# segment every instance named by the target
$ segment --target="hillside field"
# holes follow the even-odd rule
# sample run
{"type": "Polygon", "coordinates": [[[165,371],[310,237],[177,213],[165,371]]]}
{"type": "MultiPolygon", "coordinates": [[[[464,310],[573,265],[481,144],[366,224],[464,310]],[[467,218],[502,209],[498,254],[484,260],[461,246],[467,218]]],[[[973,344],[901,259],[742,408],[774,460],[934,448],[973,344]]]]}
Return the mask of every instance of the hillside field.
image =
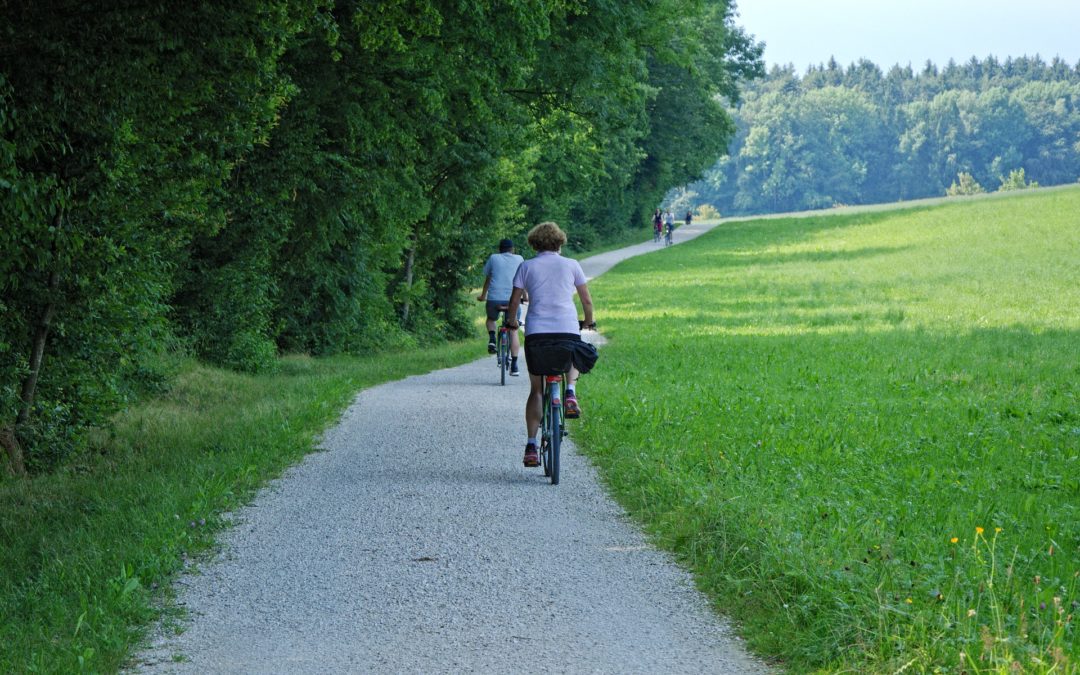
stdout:
{"type": "Polygon", "coordinates": [[[618,497],[658,541],[690,565],[721,611],[735,617],[751,647],[794,670],[998,672],[1019,666],[1028,672],[1076,672],[1080,649],[1075,617],[1080,606],[1080,209],[1080,186],[873,212],[727,222],[693,242],[629,260],[590,284],[607,342],[597,369],[582,379],[583,421],[574,434],[618,497]]]}

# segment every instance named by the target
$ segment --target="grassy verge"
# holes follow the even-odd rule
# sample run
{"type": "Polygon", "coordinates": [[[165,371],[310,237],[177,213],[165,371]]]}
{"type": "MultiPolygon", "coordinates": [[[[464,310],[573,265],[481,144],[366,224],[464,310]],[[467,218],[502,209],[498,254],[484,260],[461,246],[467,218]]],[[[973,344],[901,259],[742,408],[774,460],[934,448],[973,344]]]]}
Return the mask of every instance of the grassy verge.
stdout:
{"type": "Polygon", "coordinates": [[[687,561],[722,610],[738,618],[751,646],[796,671],[911,672],[1076,672],[1080,649],[1075,617],[1080,606],[1080,347],[1080,188],[914,209],[727,223],[692,243],[630,260],[590,284],[607,339],[600,366],[582,382],[588,414],[576,434],[618,497],[662,543],[687,561]]]}
{"type": "Polygon", "coordinates": [[[175,364],[177,374],[168,393],[120,415],[113,429],[94,440],[93,451],[54,475],[0,483],[0,618],[0,672],[115,672],[158,612],[156,600],[188,558],[208,548],[222,523],[221,514],[243,503],[258,487],[315,448],[317,434],[331,425],[360,389],[413,374],[464,363],[480,356],[476,340],[417,352],[382,354],[368,358],[284,358],[279,373],[261,376],[238,375],[189,362],[175,364]]]}

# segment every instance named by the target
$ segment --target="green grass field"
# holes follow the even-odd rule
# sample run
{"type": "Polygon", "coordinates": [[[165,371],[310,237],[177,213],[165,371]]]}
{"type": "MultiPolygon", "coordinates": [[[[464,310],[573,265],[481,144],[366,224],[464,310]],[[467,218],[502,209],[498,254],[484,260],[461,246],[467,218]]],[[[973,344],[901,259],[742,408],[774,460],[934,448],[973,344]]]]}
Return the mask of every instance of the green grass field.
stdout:
{"type": "Polygon", "coordinates": [[[737,618],[751,647],[796,672],[932,672],[1077,672],[1080,653],[1076,619],[1080,605],[1080,233],[1080,187],[910,209],[725,223],[695,242],[629,260],[590,284],[607,341],[599,366],[581,383],[586,414],[576,435],[616,495],[658,541],[689,564],[722,611],[737,618]]]}
{"type": "Polygon", "coordinates": [[[118,416],[114,429],[95,438],[92,451],[53,475],[0,483],[0,672],[115,672],[153,619],[161,614],[168,585],[185,563],[211,547],[215,533],[224,526],[221,514],[247,501],[257,488],[314,449],[318,434],[334,422],[359,390],[387,381],[471,361],[484,352],[477,340],[435,348],[362,357],[324,358],[286,357],[277,374],[254,376],[232,373],[186,361],[172,364],[174,374],[169,391],[118,416]]]}

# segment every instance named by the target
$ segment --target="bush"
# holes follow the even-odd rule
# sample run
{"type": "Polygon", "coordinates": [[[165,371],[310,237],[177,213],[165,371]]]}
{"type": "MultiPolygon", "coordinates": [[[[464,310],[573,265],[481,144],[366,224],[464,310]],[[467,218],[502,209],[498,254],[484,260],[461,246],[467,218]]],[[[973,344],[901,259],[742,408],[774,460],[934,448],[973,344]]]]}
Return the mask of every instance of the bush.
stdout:
{"type": "Polygon", "coordinates": [[[720,218],[721,215],[717,209],[710,204],[700,204],[695,211],[696,218],[710,220],[720,218]]]}
{"type": "Polygon", "coordinates": [[[1001,183],[998,192],[1035,188],[1039,186],[1036,181],[1027,182],[1024,169],[1021,168],[1016,170],[1011,171],[1008,177],[1001,177],[1001,183]]]}
{"type": "Polygon", "coordinates": [[[967,172],[960,172],[958,175],[958,182],[954,181],[946,191],[946,196],[959,196],[979,194],[985,193],[985,189],[967,172]]]}

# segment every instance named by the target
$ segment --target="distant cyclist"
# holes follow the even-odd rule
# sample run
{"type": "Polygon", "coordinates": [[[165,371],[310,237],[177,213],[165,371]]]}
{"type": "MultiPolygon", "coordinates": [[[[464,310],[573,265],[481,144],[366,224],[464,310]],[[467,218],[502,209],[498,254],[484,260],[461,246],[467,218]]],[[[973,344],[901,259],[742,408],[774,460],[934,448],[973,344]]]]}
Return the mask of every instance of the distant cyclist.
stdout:
{"type": "MultiPolygon", "coordinates": [[[[508,306],[513,288],[513,280],[516,272],[523,261],[523,257],[515,253],[512,239],[502,239],[499,244],[499,253],[492,254],[485,263],[483,270],[485,278],[482,290],[477,301],[486,301],[486,326],[488,333],[488,352],[493,354],[496,350],[495,331],[501,308],[508,306]]],[[[518,358],[519,352],[519,338],[517,329],[510,331],[510,342],[511,358],[510,375],[519,376],[518,358]]],[[[513,314],[516,324],[520,314],[513,314]]]]}
{"type": "Polygon", "coordinates": [[[661,209],[657,208],[653,214],[652,221],[654,232],[654,242],[659,242],[662,233],[663,219],[661,209]]]}
{"type": "Polygon", "coordinates": [[[685,225],[690,226],[692,221],[693,215],[693,214],[691,210],[688,210],[685,216],[685,225]]]}
{"type": "MultiPolygon", "coordinates": [[[[576,260],[561,256],[561,248],[566,242],[566,234],[553,222],[543,222],[528,232],[528,242],[538,256],[521,264],[514,277],[508,315],[514,318],[524,296],[529,300],[529,312],[525,338],[525,352],[531,387],[525,411],[527,440],[524,456],[524,466],[539,466],[537,435],[542,415],[543,375],[566,371],[567,375],[567,388],[563,403],[566,417],[572,419],[581,415],[576,393],[576,382],[580,372],[588,372],[596,362],[596,349],[580,339],[581,326],[594,327],[592,302],[582,268],[576,260]],[[584,313],[584,320],[579,322],[573,296],[576,291],[584,313]]],[[[515,317],[509,328],[517,329],[515,317]]]]}

